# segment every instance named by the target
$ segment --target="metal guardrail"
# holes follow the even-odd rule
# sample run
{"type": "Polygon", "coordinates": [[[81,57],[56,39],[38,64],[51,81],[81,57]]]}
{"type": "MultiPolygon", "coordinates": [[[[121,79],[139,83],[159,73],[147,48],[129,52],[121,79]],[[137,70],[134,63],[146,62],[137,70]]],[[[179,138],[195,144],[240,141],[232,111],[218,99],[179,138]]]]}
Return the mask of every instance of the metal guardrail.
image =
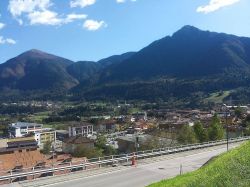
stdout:
{"type": "MultiPolygon", "coordinates": [[[[0,181],[10,180],[11,183],[13,179],[15,179],[20,178],[45,174],[52,173],[59,171],[64,171],[66,170],[71,171],[75,169],[80,169],[80,167],[83,171],[85,169],[89,166],[100,166],[106,164],[111,164],[116,163],[127,162],[134,157],[136,157],[136,159],[142,159],[159,156],[165,155],[182,152],[198,149],[216,146],[226,144],[227,140],[226,139],[218,141],[213,141],[202,143],[190,144],[173,147],[160,148],[158,149],[143,151],[139,151],[135,153],[126,154],[109,156],[105,157],[95,158],[87,160],[83,160],[82,163],[74,164],[70,162],[64,164],[70,164],[66,166],[58,166],[56,167],[35,169],[33,168],[25,168],[27,169],[31,169],[31,171],[25,172],[20,172],[18,173],[10,171],[10,175],[0,176],[0,181]]],[[[248,137],[244,137],[228,139],[230,143],[234,143],[243,141],[250,140],[250,136],[248,137]]]]}

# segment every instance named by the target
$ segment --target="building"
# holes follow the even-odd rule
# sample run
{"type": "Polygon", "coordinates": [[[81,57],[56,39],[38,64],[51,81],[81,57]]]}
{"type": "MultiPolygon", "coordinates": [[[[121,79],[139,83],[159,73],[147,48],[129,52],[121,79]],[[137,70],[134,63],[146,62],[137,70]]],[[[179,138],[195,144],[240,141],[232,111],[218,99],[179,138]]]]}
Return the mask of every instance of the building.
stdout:
{"type": "Polygon", "coordinates": [[[68,138],[69,138],[69,132],[66,130],[56,130],[56,140],[62,141],[68,138]]]}
{"type": "Polygon", "coordinates": [[[82,147],[80,148],[85,148],[90,149],[94,148],[94,140],[92,140],[88,138],[80,136],[76,136],[78,137],[71,137],[63,141],[62,147],[62,151],[65,153],[70,153],[70,154],[74,153],[78,146],[82,147]]]}
{"type": "Polygon", "coordinates": [[[33,147],[37,147],[38,144],[37,143],[34,139],[32,140],[25,140],[19,139],[19,140],[8,142],[7,143],[7,148],[24,148],[33,147]]]}
{"type": "Polygon", "coordinates": [[[35,167],[45,162],[45,158],[44,155],[42,155],[38,149],[37,143],[34,139],[29,141],[24,141],[10,142],[8,143],[8,147],[2,148],[0,148],[0,171],[2,172],[6,172],[12,170],[13,172],[17,171],[21,172],[23,168],[30,168],[35,167]]]}
{"type": "Polygon", "coordinates": [[[77,136],[88,137],[93,135],[93,125],[89,123],[74,123],[69,126],[69,137],[75,137],[77,136]]]}
{"type": "Polygon", "coordinates": [[[109,121],[103,121],[96,125],[96,131],[98,132],[102,132],[100,133],[106,132],[110,133],[115,132],[118,128],[119,130],[119,125],[117,125],[115,121],[111,120],[107,120],[109,121]]]}
{"type": "Polygon", "coordinates": [[[136,143],[137,145],[137,151],[145,150],[145,148],[148,149],[152,149],[158,147],[169,147],[169,145],[175,145],[177,142],[174,140],[166,138],[156,137],[150,135],[144,134],[135,134],[131,135],[127,135],[122,137],[119,137],[117,140],[118,144],[118,148],[120,152],[125,153],[130,153],[136,151],[136,143]],[[156,147],[154,147],[150,148],[151,145],[148,145],[152,143],[155,144],[156,147]]]}
{"type": "Polygon", "coordinates": [[[40,148],[43,148],[43,145],[47,142],[55,142],[56,140],[56,132],[53,130],[46,128],[48,129],[43,128],[43,126],[42,124],[30,123],[20,122],[16,122],[18,123],[13,123],[9,125],[9,136],[14,142],[16,138],[32,137],[31,138],[36,140],[37,144],[40,148]]]}
{"type": "Polygon", "coordinates": [[[18,123],[13,123],[9,125],[9,137],[13,138],[14,137],[23,137],[33,133],[35,134],[36,133],[42,131],[43,127],[43,125],[41,124],[32,123],[20,122],[16,122],[18,123]]]}
{"type": "Polygon", "coordinates": [[[145,142],[150,138],[152,137],[148,135],[125,135],[127,136],[120,137],[117,139],[118,143],[118,148],[120,152],[128,153],[136,151],[136,147],[135,149],[136,144],[136,140],[138,137],[138,141],[139,145],[141,145],[145,142]]]}
{"type": "Polygon", "coordinates": [[[133,114],[132,115],[131,120],[129,121],[134,122],[142,120],[147,121],[148,120],[147,116],[147,112],[138,112],[133,114]]]}
{"type": "Polygon", "coordinates": [[[18,142],[31,141],[35,141],[34,136],[30,136],[28,137],[13,138],[7,139],[1,139],[0,142],[0,148],[2,148],[9,147],[7,146],[14,142],[18,142]]]}
{"type": "Polygon", "coordinates": [[[38,132],[35,133],[35,139],[38,143],[38,146],[41,148],[43,148],[44,144],[48,142],[51,142],[52,143],[56,141],[56,131],[49,129],[43,129],[42,131],[38,132]]]}

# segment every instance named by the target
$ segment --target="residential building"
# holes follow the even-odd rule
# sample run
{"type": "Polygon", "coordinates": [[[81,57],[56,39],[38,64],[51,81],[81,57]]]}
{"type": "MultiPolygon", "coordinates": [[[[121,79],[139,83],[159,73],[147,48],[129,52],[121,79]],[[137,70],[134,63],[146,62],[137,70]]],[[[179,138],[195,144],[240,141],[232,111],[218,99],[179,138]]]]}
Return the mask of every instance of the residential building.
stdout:
{"type": "Polygon", "coordinates": [[[147,112],[139,112],[132,114],[131,121],[132,122],[134,122],[142,120],[147,121],[148,120],[147,116],[147,112]]]}
{"type": "Polygon", "coordinates": [[[34,133],[42,131],[43,127],[43,125],[42,124],[32,123],[20,122],[16,122],[18,123],[13,123],[9,125],[9,137],[13,138],[14,137],[23,137],[28,135],[34,133]]]}
{"type": "Polygon", "coordinates": [[[96,125],[96,131],[99,132],[103,133],[104,132],[110,132],[108,133],[115,132],[118,128],[119,130],[119,125],[117,125],[115,121],[111,120],[107,120],[109,121],[103,121],[96,125]]]}
{"type": "Polygon", "coordinates": [[[82,123],[75,123],[70,125],[69,128],[69,137],[75,137],[77,136],[88,137],[93,135],[93,125],[89,123],[85,123],[86,122],[82,123]]]}
{"type": "Polygon", "coordinates": [[[35,139],[38,143],[38,146],[41,148],[43,148],[43,145],[48,142],[51,142],[52,143],[56,141],[56,131],[49,129],[43,129],[42,131],[38,132],[35,133],[35,139]]]}

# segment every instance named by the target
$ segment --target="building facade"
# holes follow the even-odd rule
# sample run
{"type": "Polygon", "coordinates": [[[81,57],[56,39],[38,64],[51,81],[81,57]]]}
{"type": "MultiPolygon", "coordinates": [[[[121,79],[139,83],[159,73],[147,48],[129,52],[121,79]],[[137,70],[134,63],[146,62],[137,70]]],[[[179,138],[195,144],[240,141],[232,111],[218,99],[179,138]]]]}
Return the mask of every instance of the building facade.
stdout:
{"type": "Polygon", "coordinates": [[[41,124],[32,123],[20,122],[16,122],[18,123],[13,123],[9,125],[9,136],[10,138],[14,138],[23,137],[33,133],[41,132],[43,128],[43,125],[41,124]]]}
{"type": "Polygon", "coordinates": [[[93,125],[88,123],[78,123],[80,124],[70,125],[69,128],[69,137],[73,137],[77,136],[88,137],[93,135],[93,125]]]}
{"type": "Polygon", "coordinates": [[[44,129],[43,131],[35,133],[35,139],[38,143],[38,146],[41,148],[43,148],[43,145],[48,142],[54,143],[56,140],[56,131],[52,130],[50,130],[44,129]]]}

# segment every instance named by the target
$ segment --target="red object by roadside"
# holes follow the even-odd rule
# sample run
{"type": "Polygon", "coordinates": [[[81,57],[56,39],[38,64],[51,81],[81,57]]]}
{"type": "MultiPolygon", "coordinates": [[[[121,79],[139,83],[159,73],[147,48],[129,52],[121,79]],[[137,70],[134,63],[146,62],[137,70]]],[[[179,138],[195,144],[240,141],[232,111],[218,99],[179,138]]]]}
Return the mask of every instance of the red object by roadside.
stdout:
{"type": "Polygon", "coordinates": [[[132,166],[135,166],[136,164],[136,159],[135,152],[132,158],[132,166]]]}

